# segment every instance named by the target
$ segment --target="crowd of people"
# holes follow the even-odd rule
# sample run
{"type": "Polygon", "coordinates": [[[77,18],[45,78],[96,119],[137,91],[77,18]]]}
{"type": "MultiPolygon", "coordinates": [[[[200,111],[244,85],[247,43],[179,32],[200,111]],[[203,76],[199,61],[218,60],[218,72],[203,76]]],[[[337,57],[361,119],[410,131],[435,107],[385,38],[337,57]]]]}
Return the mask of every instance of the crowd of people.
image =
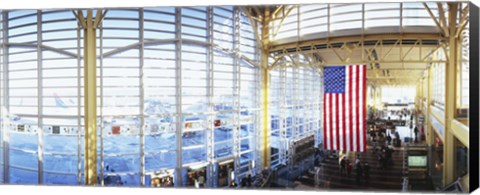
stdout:
{"type": "Polygon", "coordinates": [[[375,152],[377,151],[377,145],[382,145],[386,144],[388,145],[392,145],[396,147],[400,147],[401,143],[401,138],[399,133],[393,129],[388,131],[385,129],[379,129],[381,130],[377,131],[370,130],[368,134],[369,134],[370,141],[372,145],[374,153],[375,152]]]}
{"type": "Polygon", "coordinates": [[[352,177],[352,171],[355,171],[355,180],[358,184],[364,181],[368,183],[368,180],[370,176],[370,166],[368,162],[364,162],[360,159],[360,155],[357,155],[355,159],[356,160],[351,161],[347,156],[343,156],[339,158],[339,164],[340,176],[350,178],[352,177]]]}

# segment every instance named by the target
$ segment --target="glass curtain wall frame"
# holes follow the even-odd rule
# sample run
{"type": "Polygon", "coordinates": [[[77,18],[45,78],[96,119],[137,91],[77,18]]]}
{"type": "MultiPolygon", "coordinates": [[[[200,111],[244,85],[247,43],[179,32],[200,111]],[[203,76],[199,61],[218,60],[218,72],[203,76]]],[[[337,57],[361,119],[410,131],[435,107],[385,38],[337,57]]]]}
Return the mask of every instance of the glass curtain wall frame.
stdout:
{"type": "MultiPolygon", "coordinates": [[[[186,23],[177,23],[177,12],[175,8],[146,8],[144,9],[111,9],[102,23],[102,27],[97,33],[97,52],[100,58],[97,63],[99,91],[98,95],[99,115],[98,122],[99,149],[98,153],[100,184],[107,185],[107,180],[118,179],[124,185],[148,185],[146,176],[153,171],[175,169],[179,163],[165,163],[170,159],[176,159],[175,152],[179,146],[175,144],[178,134],[177,122],[185,125],[189,116],[184,117],[184,121],[177,121],[176,107],[180,106],[176,101],[176,63],[180,60],[177,56],[198,55],[209,56],[209,52],[201,54],[196,49],[223,52],[223,47],[216,45],[212,46],[200,41],[202,29],[182,32],[183,47],[182,51],[176,50],[177,41],[158,44],[153,43],[160,37],[164,39],[175,38],[175,29],[177,25],[187,28],[195,28],[196,23],[186,21],[198,19],[196,14],[206,8],[186,8],[183,16],[186,23]],[[115,50],[138,43],[138,47],[126,49],[114,55],[115,50]],[[157,143],[165,141],[173,144],[159,146],[157,143]],[[129,150],[120,149],[122,145],[129,150]],[[137,31],[143,28],[143,34],[137,31]]],[[[2,50],[2,67],[2,83],[8,86],[2,90],[2,115],[6,116],[4,111],[22,106],[38,110],[33,116],[29,113],[8,118],[8,123],[12,120],[27,119],[35,125],[30,128],[31,133],[36,129],[38,133],[30,137],[33,143],[29,155],[36,159],[42,158],[43,165],[32,165],[28,177],[22,172],[20,178],[32,178],[36,180],[29,182],[18,180],[21,184],[29,183],[62,184],[82,184],[83,180],[83,102],[83,59],[83,32],[77,27],[75,19],[71,11],[56,10],[36,11],[22,10],[11,14],[11,18],[20,20],[18,25],[32,31],[19,30],[9,33],[11,29],[5,31],[10,42],[24,39],[26,44],[45,45],[53,48],[53,50],[43,48],[19,49],[12,46],[2,50]],[[19,94],[15,79],[6,83],[6,78],[19,76],[24,76],[17,79],[28,89],[38,95],[38,99],[28,100],[4,94],[19,94]],[[13,63],[21,63],[31,68],[9,71],[13,63]],[[59,145],[69,140],[74,146],[60,149],[59,145]],[[14,61],[20,58],[14,55],[31,56],[25,61],[14,61]],[[58,177],[68,176],[69,180],[59,181],[58,177]],[[62,26],[62,30],[55,30],[54,25],[62,26]],[[44,143],[38,154],[39,141],[44,143]],[[65,78],[67,82],[53,82],[65,78]],[[43,182],[39,182],[37,178],[42,178],[43,182]],[[44,30],[34,33],[39,28],[44,30]]],[[[260,125],[259,110],[259,86],[260,75],[258,70],[241,58],[234,64],[238,77],[238,107],[231,115],[237,115],[238,147],[240,159],[237,174],[245,176],[253,166],[249,167],[258,156],[257,146],[254,140],[260,125]]],[[[234,36],[245,45],[238,45],[241,56],[258,63],[259,59],[253,31],[247,23],[242,25],[234,36]]],[[[239,17],[237,23],[248,21],[238,7],[214,7],[221,11],[208,13],[222,15],[221,10],[234,13],[239,17]]],[[[184,65],[183,72],[193,71],[186,64],[202,64],[191,56],[181,60],[184,65]]],[[[23,132],[28,130],[27,126],[17,127],[25,124],[16,124],[14,133],[2,131],[2,135],[19,134],[18,130],[23,132]]],[[[230,51],[223,57],[233,59],[234,51],[230,51]]],[[[10,170],[17,166],[10,157],[10,170]]],[[[185,109],[196,108],[196,105],[187,105],[185,109]]],[[[213,28],[220,32],[230,30],[213,28]]],[[[6,125],[6,121],[2,119],[2,125],[6,125]]],[[[234,74],[232,68],[229,74],[234,74]]],[[[11,170],[11,174],[17,170],[11,170]]]]}
{"type": "Polygon", "coordinates": [[[322,73],[311,68],[302,68],[284,68],[274,69],[270,71],[271,84],[270,87],[270,96],[271,100],[270,104],[271,118],[271,146],[272,144],[271,167],[274,168],[282,164],[285,165],[288,161],[288,150],[290,142],[306,137],[313,134],[316,137],[318,144],[322,141],[318,140],[321,135],[321,111],[322,77],[322,73]]]}
{"type": "MultiPolygon", "coordinates": [[[[167,163],[159,169],[169,169],[184,170],[180,173],[183,178],[181,186],[187,184],[187,172],[193,167],[208,165],[212,163],[206,158],[210,124],[220,117],[233,122],[233,116],[240,114],[239,109],[232,109],[232,104],[216,105],[208,102],[208,89],[216,86],[217,81],[215,74],[217,70],[215,66],[225,65],[225,60],[232,60],[231,53],[222,54],[222,46],[208,46],[207,41],[208,26],[207,21],[208,14],[213,14],[215,26],[224,24],[227,28],[213,28],[215,33],[222,33],[227,34],[231,31],[228,27],[229,21],[218,22],[226,18],[215,19],[227,13],[239,9],[231,7],[224,8],[214,7],[217,11],[209,12],[207,7],[188,7],[179,9],[155,8],[145,8],[143,25],[145,29],[143,54],[144,58],[144,68],[151,67],[148,72],[144,70],[143,84],[145,98],[149,97],[153,98],[148,105],[145,99],[144,114],[139,118],[145,118],[145,132],[147,132],[147,117],[163,117],[158,123],[171,123],[170,126],[177,126],[179,122],[182,130],[171,129],[171,137],[162,132],[161,136],[170,137],[173,147],[174,136],[181,136],[182,146],[176,146],[165,151],[178,151],[178,147],[182,147],[181,168],[176,167],[178,162],[167,163]],[[175,64],[181,61],[181,85],[175,84],[177,78],[174,74],[175,64]],[[159,44],[153,42],[163,40],[180,35],[181,50],[176,50],[178,42],[172,41],[159,44]],[[209,86],[208,73],[209,63],[213,63],[213,86],[209,86]],[[171,102],[179,95],[174,91],[174,87],[180,87],[182,92],[181,97],[181,104],[171,102]],[[174,110],[181,105],[181,121],[175,121],[177,114],[174,110]],[[175,25],[181,25],[181,31],[175,35],[175,25]],[[159,89],[166,89],[167,94],[159,94],[159,89]],[[224,113],[216,108],[230,108],[224,113]],[[168,21],[159,21],[160,15],[168,17],[161,17],[168,21]],[[172,108],[161,111],[159,107],[167,107],[172,108]],[[161,75],[154,75],[154,68],[161,75]],[[213,61],[209,60],[209,55],[213,55],[213,61]],[[215,120],[211,121],[212,116],[218,116],[215,120]],[[214,112],[209,114],[210,106],[214,112]],[[150,115],[146,112],[156,112],[150,115]],[[162,63],[164,67],[159,67],[162,63]],[[171,116],[166,118],[162,116],[171,116]]],[[[111,58],[135,53],[129,47],[128,51],[104,58],[111,58]]],[[[238,60],[238,64],[230,67],[245,66],[243,60],[238,60]]],[[[148,166],[152,160],[146,157],[145,162],[148,166]]],[[[233,74],[233,68],[222,73],[233,74]]],[[[217,38],[214,34],[213,39],[221,41],[223,37],[217,38]]],[[[164,159],[179,159],[176,157],[164,157],[164,159]]],[[[145,146],[149,146],[146,134],[145,146]]],[[[153,169],[145,167],[147,173],[153,169]]],[[[239,166],[237,173],[243,173],[239,166]]],[[[231,153],[225,158],[233,158],[231,153]]],[[[207,177],[207,184],[212,179],[207,177]]],[[[214,141],[215,145],[222,143],[214,141]]],[[[242,128],[237,127],[237,132],[242,128]]],[[[214,146],[214,152],[218,150],[214,146]]],[[[223,98],[228,101],[229,97],[223,98]]],[[[105,36],[102,40],[107,40],[105,36]]]]}
{"type": "Polygon", "coordinates": [[[5,111],[4,104],[5,97],[4,88],[4,83],[5,83],[3,79],[4,77],[4,48],[7,48],[3,46],[4,40],[4,35],[3,37],[4,31],[4,19],[3,21],[4,15],[3,10],[0,10],[0,184],[1,184],[5,183],[4,174],[5,176],[4,168],[5,170],[4,153],[5,155],[4,148],[4,141],[5,125],[4,127],[5,122],[4,122],[6,118],[4,114],[4,109],[5,111]]]}
{"type": "MultiPolygon", "coordinates": [[[[237,136],[239,143],[237,144],[239,157],[237,164],[239,164],[236,177],[239,182],[243,178],[249,175],[254,176],[260,169],[260,156],[257,149],[261,144],[256,139],[257,132],[261,132],[261,122],[260,97],[261,84],[260,69],[249,63],[243,60],[237,59],[238,63],[238,74],[239,86],[238,93],[239,103],[238,126],[239,130],[237,136]]],[[[239,38],[238,41],[239,50],[243,58],[250,59],[256,64],[260,64],[260,51],[256,41],[255,32],[250,21],[246,15],[238,9],[235,14],[238,18],[236,23],[239,25],[237,32],[239,38]]]]}
{"type": "Polygon", "coordinates": [[[459,96],[458,108],[469,108],[469,69],[470,65],[469,61],[470,51],[469,42],[470,44],[469,29],[469,23],[467,23],[467,24],[462,32],[461,31],[460,38],[460,43],[461,47],[460,52],[460,70],[459,83],[458,98],[459,96]]]}
{"type": "MultiPolygon", "coordinates": [[[[435,107],[443,111],[444,110],[445,98],[445,74],[446,64],[444,63],[432,63],[430,67],[431,68],[433,68],[431,78],[432,76],[432,100],[435,107]]],[[[434,53],[433,58],[435,59],[442,60],[446,60],[445,53],[443,50],[438,50],[438,51],[434,53]]]]}
{"type": "Polygon", "coordinates": [[[5,183],[32,184],[78,184],[78,150],[77,133],[79,116],[75,90],[78,86],[78,71],[76,55],[77,40],[76,22],[70,11],[58,10],[18,10],[18,11],[3,11],[2,35],[4,42],[2,50],[2,124],[2,138],[8,141],[3,145],[5,170],[5,183]],[[63,142],[54,143],[50,140],[58,140],[60,137],[63,142]],[[64,78],[65,82],[59,83],[58,79],[64,78]],[[61,28],[51,28],[60,24],[61,28]],[[55,43],[62,47],[54,47],[55,43]],[[68,167],[62,166],[68,164],[68,167]],[[54,178],[63,178],[59,180],[54,178]]]}

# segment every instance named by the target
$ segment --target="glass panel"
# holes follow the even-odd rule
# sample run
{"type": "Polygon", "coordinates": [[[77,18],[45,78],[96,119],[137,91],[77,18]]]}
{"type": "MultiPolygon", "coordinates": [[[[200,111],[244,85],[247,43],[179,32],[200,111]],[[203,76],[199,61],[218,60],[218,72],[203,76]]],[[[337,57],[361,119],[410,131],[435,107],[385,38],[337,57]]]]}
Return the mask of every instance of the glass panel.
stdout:
{"type": "Polygon", "coordinates": [[[416,87],[383,87],[381,88],[382,92],[382,102],[395,103],[413,103],[415,98],[416,91],[416,87]]]}
{"type": "Polygon", "coordinates": [[[147,153],[145,156],[145,170],[148,171],[155,171],[167,168],[174,168],[176,164],[176,155],[175,151],[168,151],[164,152],[152,153],[147,153]]]}
{"type": "Polygon", "coordinates": [[[215,158],[219,158],[228,156],[233,155],[233,147],[231,142],[227,142],[225,143],[221,143],[215,144],[215,149],[214,154],[215,158]]]}
{"type": "Polygon", "coordinates": [[[32,170],[38,170],[38,156],[37,152],[30,151],[10,150],[9,153],[9,157],[10,157],[9,161],[11,169],[13,167],[15,167],[22,168],[32,170]]]}
{"type": "Polygon", "coordinates": [[[139,173],[124,173],[120,174],[113,172],[109,172],[104,175],[104,185],[107,186],[139,186],[140,184],[140,178],[141,178],[139,173]]]}
{"type": "Polygon", "coordinates": [[[78,179],[76,174],[71,175],[61,174],[50,173],[44,172],[43,177],[43,183],[49,185],[47,184],[60,185],[77,185],[78,183],[78,179]]]}
{"type": "Polygon", "coordinates": [[[182,150],[183,160],[183,164],[194,163],[199,162],[203,162],[207,161],[206,151],[206,147],[201,147],[197,148],[189,149],[184,149],[182,150]]]}
{"type": "Polygon", "coordinates": [[[139,155],[119,155],[107,156],[108,154],[104,156],[104,161],[105,167],[109,166],[108,167],[106,174],[120,172],[120,173],[131,172],[138,172],[140,168],[140,160],[138,156],[139,155]]]}
{"type": "Polygon", "coordinates": [[[377,19],[375,20],[366,20],[365,23],[365,28],[377,27],[394,26],[400,26],[400,20],[396,19],[377,19]]]}
{"type": "Polygon", "coordinates": [[[9,172],[9,184],[38,184],[38,174],[36,170],[34,171],[26,170],[10,167],[9,172]]]}
{"type": "MultiPolygon", "coordinates": [[[[76,174],[78,170],[78,160],[77,155],[54,155],[44,154],[43,159],[44,157],[44,171],[50,171],[58,173],[65,173],[76,174]]],[[[59,182],[61,181],[54,180],[55,176],[51,178],[51,182],[59,182]]]]}

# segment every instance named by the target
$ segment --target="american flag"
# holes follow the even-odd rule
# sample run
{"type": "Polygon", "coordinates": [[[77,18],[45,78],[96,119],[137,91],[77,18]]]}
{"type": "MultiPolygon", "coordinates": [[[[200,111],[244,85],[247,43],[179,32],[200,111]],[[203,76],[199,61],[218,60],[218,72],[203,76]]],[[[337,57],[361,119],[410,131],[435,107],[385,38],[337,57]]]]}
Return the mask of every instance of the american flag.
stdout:
{"type": "Polygon", "coordinates": [[[324,148],[328,150],[336,150],[362,152],[366,151],[366,65],[348,65],[346,66],[333,66],[324,68],[324,113],[323,111],[324,148]]]}

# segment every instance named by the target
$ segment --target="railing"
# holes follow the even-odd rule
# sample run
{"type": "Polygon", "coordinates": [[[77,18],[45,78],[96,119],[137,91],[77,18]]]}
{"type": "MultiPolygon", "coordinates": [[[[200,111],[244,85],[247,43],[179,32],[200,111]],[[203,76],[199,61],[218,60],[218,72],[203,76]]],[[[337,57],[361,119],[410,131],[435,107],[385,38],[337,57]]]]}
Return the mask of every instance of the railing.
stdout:
{"type": "Polygon", "coordinates": [[[406,142],[404,148],[403,152],[403,156],[402,171],[403,178],[402,187],[402,192],[406,192],[409,191],[408,174],[409,174],[408,171],[408,152],[409,144],[407,143],[406,142]]]}

